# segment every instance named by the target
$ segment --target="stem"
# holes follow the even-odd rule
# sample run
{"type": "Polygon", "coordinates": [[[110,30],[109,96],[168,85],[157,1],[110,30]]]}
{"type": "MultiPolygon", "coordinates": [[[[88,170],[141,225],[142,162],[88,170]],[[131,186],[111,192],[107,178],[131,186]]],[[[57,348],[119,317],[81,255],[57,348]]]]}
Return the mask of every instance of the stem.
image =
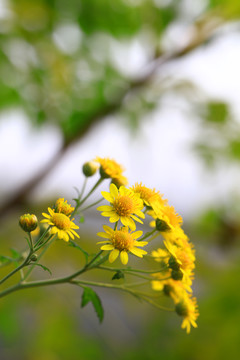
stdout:
{"type": "Polygon", "coordinates": [[[76,207],[76,209],[80,207],[88,198],[95,190],[101,183],[103,180],[104,179],[100,178],[93,187],[90,191],[79,203],[78,207],[76,207]]]}
{"type": "Polygon", "coordinates": [[[27,257],[22,264],[21,264],[16,268],[8,274],[2,279],[0,280],[0,284],[2,284],[3,283],[17,272],[22,269],[25,265],[27,265],[28,262],[33,252],[31,249],[27,257]]]}
{"type": "Polygon", "coordinates": [[[153,234],[156,230],[157,229],[152,230],[151,232],[147,232],[143,238],[139,239],[139,241],[143,241],[144,240],[153,234]]]}
{"type": "MultiPolygon", "coordinates": [[[[37,264],[41,258],[44,254],[55,239],[53,237],[51,241],[49,241],[49,242],[46,246],[38,256],[38,259],[37,264]]],[[[22,282],[26,281],[26,280],[29,276],[33,270],[35,266],[36,262],[30,267],[30,268],[25,275],[22,280],[22,282]]]]}
{"type": "Polygon", "coordinates": [[[79,201],[81,201],[81,199],[85,190],[88,178],[89,177],[85,177],[83,185],[81,192],[79,196],[79,201]]]}
{"type": "MultiPolygon", "coordinates": [[[[153,273],[157,273],[163,270],[163,269],[159,270],[160,269],[150,270],[133,269],[126,269],[120,268],[122,269],[115,268],[104,266],[99,266],[97,267],[104,270],[121,271],[125,272],[129,272],[133,273],[131,272],[144,273],[149,273],[149,274],[153,273]]],[[[164,272],[166,270],[164,267],[164,272]]]]}
{"type": "Polygon", "coordinates": [[[105,199],[102,198],[97,201],[89,205],[82,209],[80,209],[81,211],[82,212],[90,208],[95,205],[96,205],[105,199]]]}

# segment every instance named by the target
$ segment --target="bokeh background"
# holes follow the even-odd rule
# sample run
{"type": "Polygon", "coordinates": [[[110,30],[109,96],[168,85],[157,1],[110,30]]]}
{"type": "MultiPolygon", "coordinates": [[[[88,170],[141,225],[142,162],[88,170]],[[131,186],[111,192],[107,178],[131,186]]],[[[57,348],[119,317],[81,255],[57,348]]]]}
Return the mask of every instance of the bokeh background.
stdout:
{"type": "MultiPolygon", "coordinates": [[[[131,184],[142,181],[146,186],[158,188],[183,217],[185,230],[196,247],[197,257],[195,292],[198,298],[200,314],[197,328],[187,335],[180,329],[181,320],[174,314],[166,314],[117,292],[98,289],[105,309],[105,321],[100,325],[91,306],[80,309],[81,291],[68,286],[31,290],[13,294],[0,301],[0,360],[32,360],[139,359],[221,360],[229,356],[239,359],[240,321],[239,261],[240,213],[239,169],[240,153],[239,103],[240,85],[240,5],[238,0],[68,0],[0,0],[0,225],[1,255],[10,255],[9,247],[21,250],[25,246],[24,237],[18,227],[18,218],[22,213],[34,212],[39,216],[58,196],[71,200],[76,194],[73,186],[82,187],[81,164],[98,156],[114,158],[126,167],[126,174],[131,184]]],[[[75,250],[59,240],[43,261],[59,276],[79,266],[83,259],[75,250]]],[[[81,240],[90,251],[96,251],[96,234],[102,221],[95,212],[88,211],[86,221],[81,226],[81,240]]],[[[48,277],[40,270],[35,270],[35,276],[48,277]]]]}

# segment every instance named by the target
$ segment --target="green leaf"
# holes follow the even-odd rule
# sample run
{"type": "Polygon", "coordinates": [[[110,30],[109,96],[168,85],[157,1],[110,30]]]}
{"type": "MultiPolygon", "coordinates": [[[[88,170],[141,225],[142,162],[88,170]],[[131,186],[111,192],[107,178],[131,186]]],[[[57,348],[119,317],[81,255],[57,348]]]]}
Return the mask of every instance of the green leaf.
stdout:
{"type": "Polygon", "coordinates": [[[116,280],[123,279],[125,277],[123,272],[120,270],[119,270],[113,275],[112,280],[116,280]]]}
{"type": "Polygon", "coordinates": [[[49,272],[50,274],[51,276],[52,274],[51,270],[47,267],[41,264],[35,263],[34,264],[32,263],[28,264],[31,266],[39,266],[44,270],[49,272]]]}
{"type": "Polygon", "coordinates": [[[22,259],[22,254],[18,252],[18,251],[13,248],[10,249],[13,259],[15,260],[13,261],[20,261],[18,260],[22,259]]]}
{"type": "Polygon", "coordinates": [[[69,246],[76,248],[81,251],[84,255],[87,263],[89,255],[89,254],[77,244],[72,240],[71,240],[68,242],[69,246]]]}
{"type": "Polygon", "coordinates": [[[104,311],[102,306],[101,301],[99,297],[95,292],[95,291],[88,287],[84,287],[84,292],[83,290],[82,298],[81,307],[83,307],[87,305],[90,301],[92,303],[94,308],[96,312],[100,322],[102,322],[104,315],[104,311]]]}

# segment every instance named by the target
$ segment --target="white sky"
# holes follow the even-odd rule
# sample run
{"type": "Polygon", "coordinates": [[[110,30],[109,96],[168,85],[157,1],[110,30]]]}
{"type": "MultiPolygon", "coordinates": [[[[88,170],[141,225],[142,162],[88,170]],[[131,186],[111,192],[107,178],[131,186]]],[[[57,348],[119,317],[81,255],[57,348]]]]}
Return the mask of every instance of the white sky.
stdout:
{"type": "MultiPolygon", "coordinates": [[[[181,214],[188,216],[192,215],[214,199],[224,199],[232,187],[239,183],[239,172],[235,169],[220,172],[213,177],[205,172],[204,168],[193,155],[189,149],[198,130],[197,126],[194,122],[187,119],[176,109],[164,109],[152,115],[150,119],[143,121],[139,135],[133,139],[129,132],[118,120],[110,118],[106,120],[87,135],[82,142],[69,151],[61,162],[34,193],[39,200],[53,195],[71,198],[75,196],[73,186],[80,186],[83,180],[81,169],[82,164],[98,155],[114,158],[126,167],[126,174],[131,184],[142,181],[146,186],[157,188],[181,214]]],[[[35,133],[21,113],[11,112],[2,115],[0,121],[0,179],[2,199],[10,194],[33,173],[39,170],[55,152],[60,145],[61,135],[52,127],[44,128],[35,133]]],[[[240,37],[237,33],[223,38],[211,46],[200,49],[186,59],[172,65],[168,71],[172,72],[180,78],[188,78],[195,81],[198,85],[213,97],[226,99],[232,104],[236,113],[240,114],[239,103],[240,83],[239,78],[240,50],[240,37]]]]}

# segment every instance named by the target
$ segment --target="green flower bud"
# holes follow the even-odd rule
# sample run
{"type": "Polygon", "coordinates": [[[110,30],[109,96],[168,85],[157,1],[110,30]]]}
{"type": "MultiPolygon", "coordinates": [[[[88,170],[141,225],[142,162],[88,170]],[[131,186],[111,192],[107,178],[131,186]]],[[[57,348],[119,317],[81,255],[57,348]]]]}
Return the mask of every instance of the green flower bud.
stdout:
{"type": "Polygon", "coordinates": [[[30,258],[30,260],[34,262],[38,260],[38,258],[37,254],[32,254],[30,258]]]}
{"type": "Polygon", "coordinates": [[[161,232],[169,231],[170,229],[170,228],[166,222],[165,221],[158,218],[156,220],[156,229],[161,232]]]}
{"type": "Polygon", "coordinates": [[[107,173],[102,166],[103,165],[101,165],[99,170],[101,178],[106,179],[111,177],[111,176],[107,174],[107,173]]]}
{"type": "Polygon", "coordinates": [[[183,301],[179,302],[177,305],[176,303],[175,309],[176,313],[181,316],[187,316],[188,314],[188,309],[186,304],[183,301]]]}
{"type": "Polygon", "coordinates": [[[163,288],[163,291],[166,296],[170,296],[170,294],[172,290],[172,286],[170,285],[165,284],[163,288]]]}
{"type": "Polygon", "coordinates": [[[98,168],[99,167],[97,163],[93,161],[88,161],[90,162],[86,162],[83,166],[82,169],[83,173],[86,177],[90,177],[94,175],[96,172],[98,168]]]}
{"type": "Polygon", "coordinates": [[[24,231],[26,232],[30,232],[36,229],[38,225],[38,221],[36,215],[25,214],[21,216],[19,220],[19,224],[24,231]]]}
{"type": "Polygon", "coordinates": [[[176,280],[180,280],[178,281],[182,280],[183,276],[183,274],[181,270],[180,269],[178,270],[172,270],[172,271],[171,275],[172,279],[176,280]]]}
{"type": "Polygon", "coordinates": [[[180,269],[180,265],[179,264],[174,256],[170,256],[168,263],[170,269],[171,268],[173,270],[178,271],[180,269]]]}

